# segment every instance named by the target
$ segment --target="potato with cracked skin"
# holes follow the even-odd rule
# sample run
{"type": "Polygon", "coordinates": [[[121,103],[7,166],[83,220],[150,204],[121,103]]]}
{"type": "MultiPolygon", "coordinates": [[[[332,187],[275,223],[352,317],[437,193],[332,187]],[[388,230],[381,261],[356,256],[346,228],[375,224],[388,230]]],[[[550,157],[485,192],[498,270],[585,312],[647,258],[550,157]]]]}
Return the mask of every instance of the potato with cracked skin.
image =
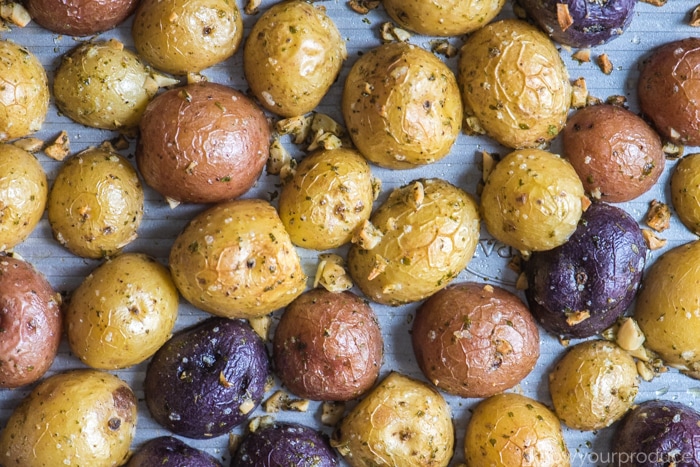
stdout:
{"type": "Polygon", "coordinates": [[[313,400],[342,401],[353,399],[365,393],[377,380],[383,359],[383,339],[377,318],[369,304],[351,292],[334,293],[318,288],[304,293],[287,306],[275,331],[273,342],[273,360],[278,377],[291,392],[300,397],[313,400]]]}
{"type": "Polygon", "coordinates": [[[452,0],[437,2],[430,0],[383,0],[383,5],[389,15],[403,28],[428,36],[458,36],[472,32],[482,27],[496,17],[505,4],[504,0],[475,1],[469,0],[452,0]]]}
{"type": "Polygon", "coordinates": [[[37,57],[26,48],[8,40],[0,40],[0,142],[27,136],[41,129],[48,111],[50,94],[47,75],[43,66],[37,57]]]}
{"type": "Polygon", "coordinates": [[[463,397],[486,397],[513,387],[530,373],[539,357],[539,332],[536,324],[525,304],[515,295],[502,288],[473,282],[464,282],[451,285],[435,293],[419,307],[414,320],[411,334],[413,349],[417,362],[427,379],[444,391],[463,397]]]}
{"type": "Polygon", "coordinates": [[[57,354],[62,334],[63,316],[61,310],[61,296],[53,288],[44,275],[28,262],[9,256],[0,256],[0,327],[2,331],[2,338],[0,342],[0,388],[14,388],[33,383],[43,376],[50,367],[57,354]]]}
{"type": "Polygon", "coordinates": [[[8,144],[0,144],[0,198],[2,202],[0,206],[0,250],[5,251],[10,249],[24,241],[35,229],[42,217],[46,206],[48,195],[48,183],[47,176],[41,164],[34,155],[14,145],[8,144]]]}
{"type": "Polygon", "coordinates": [[[56,240],[71,252],[81,257],[98,259],[116,254],[137,237],[137,232],[143,217],[144,207],[144,193],[137,172],[126,158],[112,151],[93,147],[85,150],[65,160],[60,168],[49,193],[47,210],[49,223],[56,240]]]}
{"type": "Polygon", "coordinates": [[[71,36],[86,36],[95,35],[113,28],[125,21],[133,12],[138,4],[138,0],[25,0],[24,4],[32,18],[38,24],[54,33],[71,36]]]}
{"type": "Polygon", "coordinates": [[[244,46],[243,67],[245,76],[253,94],[266,109],[278,115],[289,117],[303,115],[315,109],[336,79],[347,56],[345,41],[333,21],[325,12],[325,8],[318,7],[304,0],[289,0],[272,5],[259,17],[248,35],[244,46]]]}
{"type": "Polygon", "coordinates": [[[217,204],[202,212],[192,219],[174,241],[170,253],[169,262],[174,281],[182,296],[195,306],[214,315],[232,318],[250,318],[262,316],[287,305],[305,290],[306,279],[299,256],[274,207],[267,201],[256,199],[242,199],[217,204]]]}
{"type": "Polygon", "coordinates": [[[392,42],[367,51],[353,65],[344,84],[341,106],[345,123],[352,141],[363,156],[373,163],[383,167],[395,169],[408,169],[434,162],[443,158],[449,153],[461,129],[463,112],[457,82],[453,72],[433,54],[417,46],[402,42],[392,42]]]}
{"type": "Polygon", "coordinates": [[[464,104],[464,112],[469,132],[484,133],[508,148],[540,147],[555,138],[564,126],[571,103],[572,90],[567,69],[557,49],[548,37],[534,26],[518,19],[508,19],[491,23],[476,31],[469,37],[460,50],[459,69],[457,77],[464,104]]]}
{"type": "Polygon", "coordinates": [[[596,430],[604,428],[622,418],[633,405],[638,392],[639,380],[635,361],[630,354],[612,342],[600,340],[582,341],[570,348],[558,362],[549,375],[549,388],[555,413],[569,427],[580,430],[596,430]]]}
{"type": "Polygon", "coordinates": [[[474,254],[479,239],[480,221],[477,204],[473,197],[461,189],[441,179],[434,178],[415,180],[393,191],[386,200],[371,216],[371,223],[374,227],[374,232],[363,241],[366,231],[362,231],[358,237],[363,243],[354,243],[350,248],[347,260],[348,270],[355,283],[368,298],[378,303],[395,306],[422,300],[448,285],[470,261],[474,254]]]}
{"type": "Polygon", "coordinates": [[[532,466],[547,467],[568,467],[570,463],[570,455],[564,439],[561,423],[554,413],[543,404],[538,401],[517,393],[504,393],[494,395],[480,402],[473,411],[467,425],[464,444],[465,458],[469,465],[488,465],[496,467],[532,466]]]}

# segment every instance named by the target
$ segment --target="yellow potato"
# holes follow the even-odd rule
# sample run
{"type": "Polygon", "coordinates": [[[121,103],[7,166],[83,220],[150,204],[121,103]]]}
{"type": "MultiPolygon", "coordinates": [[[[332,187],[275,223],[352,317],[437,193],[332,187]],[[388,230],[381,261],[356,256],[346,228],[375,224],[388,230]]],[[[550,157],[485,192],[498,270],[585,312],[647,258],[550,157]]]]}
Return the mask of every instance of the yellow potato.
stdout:
{"type": "Polygon", "coordinates": [[[486,25],[499,13],[505,4],[505,0],[443,0],[438,2],[434,0],[383,0],[383,5],[388,14],[402,27],[420,34],[432,36],[457,36],[469,33],[486,25]]]}
{"type": "Polygon", "coordinates": [[[674,208],[683,225],[696,235],[700,234],[700,153],[696,153],[687,155],[677,162],[672,172],[670,181],[671,199],[674,208]]]}

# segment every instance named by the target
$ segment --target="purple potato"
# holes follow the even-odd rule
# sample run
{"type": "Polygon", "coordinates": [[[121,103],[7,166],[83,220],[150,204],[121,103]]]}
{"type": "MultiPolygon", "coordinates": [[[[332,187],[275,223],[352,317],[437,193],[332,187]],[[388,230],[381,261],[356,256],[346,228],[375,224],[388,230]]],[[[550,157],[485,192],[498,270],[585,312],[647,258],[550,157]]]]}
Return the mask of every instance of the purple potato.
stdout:
{"type": "Polygon", "coordinates": [[[618,460],[617,467],[651,467],[662,466],[688,467],[700,465],[700,413],[682,403],[660,400],[642,402],[624,417],[613,437],[613,452],[618,460]]]}
{"type": "Polygon", "coordinates": [[[338,465],[337,455],[331,447],[327,438],[324,434],[304,425],[289,423],[274,423],[260,428],[248,434],[242,441],[231,462],[231,467],[271,467],[284,466],[307,467],[333,467],[338,465]]]}
{"type": "Polygon", "coordinates": [[[175,437],[169,436],[162,436],[150,440],[143,445],[139,449],[130,459],[125,467],[151,467],[155,466],[162,467],[222,467],[222,464],[212,456],[205,452],[190,446],[175,437]]]}
{"type": "Polygon", "coordinates": [[[556,42],[573,47],[582,48],[600,45],[619,37],[628,27],[632,20],[636,0],[609,0],[605,1],[573,0],[564,1],[554,0],[518,0],[518,2],[537,26],[551,37],[556,42]],[[568,8],[568,16],[564,13],[568,8]]]}
{"type": "Polygon", "coordinates": [[[594,203],[584,213],[575,232],[563,245],[548,251],[534,252],[523,268],[528,281],[526,296],[531,312],[549,333],[568,338],[584,338],[597,334],[610,326],[626,311],[638,291],[646,259],[648,248],[636,221],[622,209],[603,203],[594,203]]]}
{"type": "Polygon", "coordinates": [[[262,340],[245,320],[232,320],[218,317],[208,319],[189,329],[180,332],[163,345],[154,356],[147,369],[144,387],[146,402],[150,413],[157,422],[174,433],[185,437],[199,439],[216,437],[227,433],[234,427],[244,422],[260,403],[264,394],[264,386],[270,370],[269,358],[262,340]]]}

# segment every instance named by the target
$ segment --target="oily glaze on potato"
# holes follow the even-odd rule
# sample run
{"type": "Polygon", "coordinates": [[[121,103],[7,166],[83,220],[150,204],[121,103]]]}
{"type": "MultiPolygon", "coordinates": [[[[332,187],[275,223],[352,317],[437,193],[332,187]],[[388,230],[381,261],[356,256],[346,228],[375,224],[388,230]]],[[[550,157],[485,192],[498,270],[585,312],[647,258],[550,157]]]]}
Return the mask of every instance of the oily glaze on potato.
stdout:
{"type": "Polygon", "coordinates": [[[683,225],[696,235],[700,234],[700,153],[688,154],[677,162],[671,174],[670,183],[671,201],[675,211],[683,225]]]}
{"type": "Polygon", "coordinates": [[[516,296],[502,288],[471,282],[466,282],[451,285],[435,293],[419,307],[414,320],[411,335],[414,353],[418,364],[427,379],[444,391],[463,397],[486,397],[513,387],[529,374],[539,357],[539,334],[537,326],[524,303],[516,296]]]}
{"type": "Polygon", "coordinates": [[[148,255],[137,253],[122,253],[94,269],[70,296],[65,315],[67,336],[72,352],[84,363],[93,368],[111,370],[129,367],[147,359],[169,339],[178,314],[179,295],[168,270],[148,255]]]}
{"type": "Polygon", "coordinates": [[[438,391],[425,383],[393,371],[387,376],[354,407],[343,419],[333,434],[331,443],[352,467],[388,467],[392,466],[413,467],[446,467],[453,455],[454,443],[454,432],[449,405],[438,391]]]}
{"type": "Polygon", "coordinates": [[[176,238],[170,253],[170,266],[174,281],[182,296],[195,306],[215,315],[232,318],[240,317],[247,318],[262,316],[287,305],[305,289],[306,277],[301,267],[300,259],[274,207],[264,200],[247,199],[220,203],[197,215],[176,238]]]}
{"type": "Polygon", "coordinates": [[[0,40],[0,141],[6,141],[27,136],[39,130],[43,124],[48,110],[49,102],[49,87],[46,72],[37,57],[27,49],[9,40],[0,40]]]}
{"type": "Polygon", "coordinates": [[[465,458],[469,465],[488,465],[496,467],[532,466],[549,467],[569,467],[570,457],[560,422],[554,413],[543,404],[526,396],[515,393],[501,393],[480,401],[472,413],[467,426],[464,444],[465,458]]]}
{"type": "Polygon", "coordinates": [[[570,163],[556,154],[537,149],[523,149],[511,152],[498,162],[487,178],[481,196],[481,214],[487,229],[496,239],[521,251],[541,251],[551,249],[564,243],[574,233],[582,214],[582,205],[585,194],[581,181],[570,163]]]}
{"type": "Polygon", "coordinates": [[[368,234],[366,230],[360,236],[360,242],[352,245],[349,251],[347,260],[349,272],[356,284],[368,298],[378,303],[395,306],[424,299],[448,285],[470,261],[475,251],[479,237],[480,221],[477,204],[471,196],[459,188],[443,180],[434,178],[416,180],[393,191],[386,200],[372,215],[371,223],[376,230],[368,234]]]}
{"type": "Polygon", "coordinates": [[[558,362],[549,375],[549,388],[555,413],[568,427],[580,430],[596,430],[604,428],[622,418],[633,405],[638,389],[639,382],[635,361],[629,354],[614,343],[601,340],[582,341],[570,348],[558,362]]]}
{"type": "Polygon", "coordinates": [[[9,256],[0,256],[0,327],[2,334],[0,341],[0,388],[13,388],[33,383],[43,376],[50,367],[56,357],[62,334],[63,316],[60,309],[61,297],[53,288],[46,278],[28,262],[9,256]]]}
{"type": "Polygon", "coordinates": [[[33,21],[52,32],[70,36],[86,36],[95,35],[113,28],[120,24],[128,18],[137,6],[139,0],[25,0],[24,4],[30,14],[33,21]]]}
{"type": "Polygon", "coordinates": [[[47,176],[40,162],[30,153],[16,146],[8,144],[0,144],[0,208],[0,251],[9,250],[23,241],[32,233],[42,217],[46,206],[48,194],[48,183],[47,176]]]}
{"type": "Polygon", "coordinates": [[[294,244],[304,248],[323,250],[336,248],[349,242],[355,232],[370,216],[374,199],[372,174],[368,162],[355,150],[344,148],[327,150],[323,149],[308,155],[299,163],[291,180],[284,184],[279,201],[279,210],[280,216],[294,244]]]}
{"type": "Polygon", "coordinates": [[[96,370],[80,369],[55,374],[42,381],[13,411],[0,435],[0,449],[3,465],[13,465],[29,467],[73,465],[96,467],[111,467],[122,465],[130,454],[130,446],[135,434],[137,419],[137,399],[129,385],[115,375],[96,370]]]}
{"type": "Polygon", "coordinates": [[[305,114],[314,110],[336,79],[347,55],[345,42],[333,21],[323,9],[303,0],[289,0],[272,5],[256,21],[245,42],[243,62],[245,76],[253,94],[267,110],[285,117],[292,117],[305,114]]]}
{"type": "Polygon", "coordinates": [[[126,158],[109,150],[98,148],[89,148],[65,160],[58,173],[50,190],[48,200],[48,219],[54,236],[59,243],[78,256],[96,259],[116,254],[136,238],[144,210],[144,196],[143,189],[136,171],[126,158]]]}
{"type": "Polygon", "coordinates": [[[564,126],[571,101],[571,87],[567,70],[558,51],[549,38],[535,27],[521,20],[507,19],[489,24],[471,34],[460,50],[458,81],[463,100],[467,131],[471,133],[484,133],[506,147],[513,148],[539,147],[553,139],[564,126]]]}
{"type": "Polygon", "coordinates": [[[140,447],[129,460],[125,467],[222,467],[221,463],[213,457],[205,452],[190,446],[178,438],[171,436],[159,436],[148,441],[140,447]]]}
{"type": "Polygon", "coordinates": [[[225,0],[140,0],[135,13],[131,31],[134,45],[139,55],[156,69],[176,75],[199,72],[223,61],[232,56],[240,46],[243,36],[243,26],[242,17],[236,2],[225,0]]]}
{"type": "Polygon", "coordinates": [[[276,329],[273,340],[273,360],[277,375],[290,392],[300,397],[313,400],[343,401],[356,398],[368,390],[377,379],[383,361],[383,339],[376,315],[367,303],[351,292],[336,293],[317,288],[300,295],[284,311],[276,329]]]}
{"type": "Polygon", "coordinates": [[[456,78],[451,70],[433,54],[417,46],[402,42],[392,42],[367,51],[353,65],[345,81],[341,105],[344,120],[351,138],[360,153],[371,162],[380,166],[395,169],[408,169],[434,162],[443,158],[449,153],[460,131],[463,113],[456,78]]]}
{"type": "Polygon", "coordinates": [[[146,108],[139,125],[140,135],[136,150],[137,165],[146,183],[167,198],[177,202],[198,203],[213,203],[235,198],[246,192],[255,183],[262,171],[269,155],[270,131],[265,115],[255,102],[240,92],[221,84],[205,82],[172,89],[157,96],[146,108]]]}
{"type": "Polygon", "coordinates": [[[612,203],[625,202],[636,198],[649,190],[657,181],[664,170],[665,158],[660,137],[642,118],[620,106],[602,104],[583,108],[570,116],[562,133],[563,154],[572,165],[580,177],[585,189],[593,198],[612,203]]]}
{"type": "Polygon", "coordinates": [[[428,36],[457,36],[469,33],[489,23],[501,10],[505,4],[504,0],[475,1],[469,0],[452,0],[437,2],[430,0],[385,0],[381,3],[389,15],[403,28],[428,36]]]}

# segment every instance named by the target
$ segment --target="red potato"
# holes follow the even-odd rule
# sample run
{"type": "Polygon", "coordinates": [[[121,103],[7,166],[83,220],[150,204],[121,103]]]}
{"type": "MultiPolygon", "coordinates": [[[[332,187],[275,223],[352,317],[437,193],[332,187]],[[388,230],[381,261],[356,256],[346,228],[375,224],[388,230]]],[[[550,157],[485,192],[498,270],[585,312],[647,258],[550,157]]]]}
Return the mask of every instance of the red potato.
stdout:
{"type": "Polygon", "coordinates": [[[115,27],[127,19],[136,8],[139,0],[26,0],[25,5],[33,20],[50,31],[60,34],[75,36],[87,36],[101,33],[115,27]]]}

